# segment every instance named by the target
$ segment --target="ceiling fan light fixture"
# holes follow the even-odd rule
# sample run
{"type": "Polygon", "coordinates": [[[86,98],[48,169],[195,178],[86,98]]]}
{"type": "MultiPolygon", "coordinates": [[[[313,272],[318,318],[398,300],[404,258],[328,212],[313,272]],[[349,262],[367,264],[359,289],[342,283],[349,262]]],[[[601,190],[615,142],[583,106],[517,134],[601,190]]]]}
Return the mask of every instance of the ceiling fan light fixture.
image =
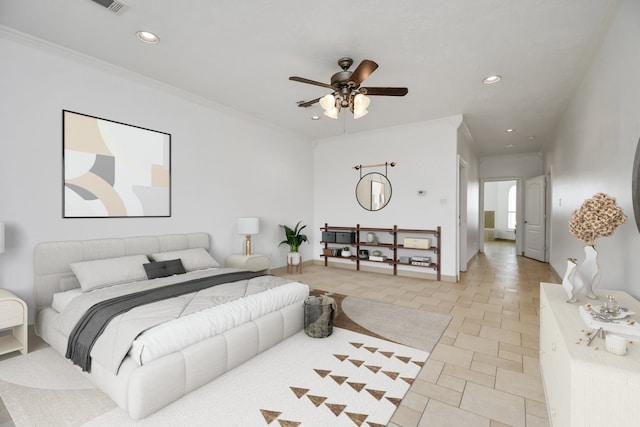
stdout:
{"type": "Polygon", "coordinates": [[[338,117],[338,112],[339,112],[338,108],[334,107],[324,111],[324,115],[333,119],[337,119],[338,117]]]}
{"type": "Polygon", "coordinates": [[[370,103],[370,99],[364,95],[359,93],[354,97],[353,106],[353,111],[354,119],[358,119],[368,114],[367,108],[370,103]]]}
{"type": "Polygon", "coordinates": [[[335,97],[331,94],[328,94],[320,98],[319,102],[322,108],[326,111],[337,108],[336,107],[336,101],[335,97]]]}

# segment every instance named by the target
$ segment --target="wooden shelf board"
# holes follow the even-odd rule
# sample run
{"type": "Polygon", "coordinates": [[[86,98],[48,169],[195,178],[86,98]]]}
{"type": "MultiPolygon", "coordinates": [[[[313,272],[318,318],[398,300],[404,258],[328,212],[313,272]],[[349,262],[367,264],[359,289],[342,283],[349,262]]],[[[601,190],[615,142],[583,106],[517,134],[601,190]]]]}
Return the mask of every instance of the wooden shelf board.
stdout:
{"type": "Polygon", "coordinates": [[[9,352],[21,350],[24,346],[12,335],[5,335],[0,337],[0,354],[10,353],[9,352]]]}

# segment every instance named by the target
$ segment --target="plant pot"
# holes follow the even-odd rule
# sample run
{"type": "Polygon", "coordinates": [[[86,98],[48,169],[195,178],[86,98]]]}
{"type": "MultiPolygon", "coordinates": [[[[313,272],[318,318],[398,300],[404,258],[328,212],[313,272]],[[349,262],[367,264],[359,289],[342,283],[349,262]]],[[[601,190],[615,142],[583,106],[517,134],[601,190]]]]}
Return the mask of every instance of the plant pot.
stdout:
{"type": "Polygon", "coordinates": [[[343,257],[349,257],[351,256],[351,252],[350,251],[346,251],[342,250],[341,255],[343,257]]]}
{"type": "Polygon", "coordinates": [[[291,265],[299,265],[301,260],[301,256],[299,252],[292,252],[288,253],[288,264],[291,265]]]}

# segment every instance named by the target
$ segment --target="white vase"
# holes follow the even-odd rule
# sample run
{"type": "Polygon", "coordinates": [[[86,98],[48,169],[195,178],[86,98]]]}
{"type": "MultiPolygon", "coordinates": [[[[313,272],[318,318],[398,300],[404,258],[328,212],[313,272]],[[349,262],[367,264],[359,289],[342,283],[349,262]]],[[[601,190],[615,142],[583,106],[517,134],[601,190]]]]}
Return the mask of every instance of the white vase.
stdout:
{"type": "Polygon", "coordinates": [[[594,245],[588,245],[584,247],[585,254],[585,258],[578,271],[583,282],[587,297],[593,299],[597,298],[594,292],[594,290],[599,283],[600,275],[599,266],[597,261],[598,253],[594,245]]]}
{"type": "Polygon", "coordinates": [[[301,257],[299,252],[291,252],[289,253],[288,254],[288,263],[291,265],[295,265],[293,266],[300,264],[301,257]]]}
{"type": "Polygon", "coordinates": [[[564,276],[562,280],[562,285],[566,293],[569,298],[566,302],[571,303],[577,302],[578,296],[584,285],[583,281],[577,273],[577,265],[576,260],[569,258],[567,261],[567,268],[564,276]]]}
{"type": "Polygon", "coordinates": [[[369,243],[373,243],[375,240],[375,234],[373,232],[369,232],[368,234],[367,232],[367,242],[369,243]]]}

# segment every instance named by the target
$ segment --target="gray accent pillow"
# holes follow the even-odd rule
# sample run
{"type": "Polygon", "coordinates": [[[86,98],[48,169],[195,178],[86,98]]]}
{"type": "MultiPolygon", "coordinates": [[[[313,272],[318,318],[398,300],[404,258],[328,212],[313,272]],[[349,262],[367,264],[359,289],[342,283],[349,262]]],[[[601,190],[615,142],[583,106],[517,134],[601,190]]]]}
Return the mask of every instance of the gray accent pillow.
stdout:
{"type": "Polygon", "coordinates": [[[166,277],[178,274],[185,274],[186,271],[180,259],[173,259],[175,260],[170,260],[158,262],[153,262],[145,264],[143,266],[146,272],[148,279],[153,279],[157,278],[166,277]]]}

